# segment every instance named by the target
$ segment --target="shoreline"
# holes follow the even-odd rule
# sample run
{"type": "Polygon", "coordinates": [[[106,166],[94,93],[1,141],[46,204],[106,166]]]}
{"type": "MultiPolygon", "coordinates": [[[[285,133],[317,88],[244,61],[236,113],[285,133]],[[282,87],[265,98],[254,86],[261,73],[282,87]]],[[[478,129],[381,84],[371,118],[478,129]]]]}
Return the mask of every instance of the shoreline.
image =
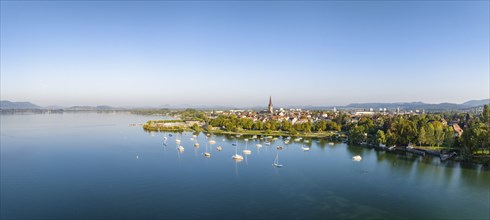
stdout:
{"type": "MultiPolygon", "coordinates": [[[[348,137],[345,133],[341,132],[304,133],[298,133],[294,135],[281,131],[259,131],[255,130],[249,131],[224,131],[222,130],[196,131],[190,128],[169,128],[161,129],[153,127],[150,129],[144,129],[145,131],[152,132],[190,132],[195,133],[197,132],[206,134],[225,135],[239,135],[243,137],[257,135],[257,136],[288,137],[319,139],[334,138],[329,141],[342,142],[348,137]]],[[[486,167],[490,167],[490,157],[481,157],[475,156],[470,160],[466,160],[462,159],[458,156],[452,157],[446,157],[441,151],[449,151],[460,150],[455,148],[449,148],[430,146],[421,146],[419,147],[415,146],[412,148],[408,149],[402,146],[396,147],[390,151],[388,147],[382,147],[364,144],[356,145],[357,146],[368,148],[373,148],[380,151],[397,152],[405,152],[424,157],[428,156],[431,157],[439,157],[443,161],[452,161],[466,163],[480,164],[486,167]]]]}

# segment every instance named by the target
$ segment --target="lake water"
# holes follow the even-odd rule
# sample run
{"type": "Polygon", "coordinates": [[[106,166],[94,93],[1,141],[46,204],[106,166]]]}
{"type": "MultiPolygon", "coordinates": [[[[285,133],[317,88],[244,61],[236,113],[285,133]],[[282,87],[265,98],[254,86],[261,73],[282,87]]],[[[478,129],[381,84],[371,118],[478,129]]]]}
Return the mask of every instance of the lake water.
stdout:
{"type": "Polygon", "coordinates": [[[440,162],[438,158],[420,157],[407,154],[397,154],[338,143],[334,144],[312,141],[310,151],[304,152],[297,141],[286,146],[281,139],[257,149],[255,140],[245,141],[241,138],[211,136],[217,143],[211,146],[211,158],[204,158],[207,139],[203,134],[198,136],[199,148],[193,148],[192,133],[174,134],[170,138],[167,133],[147,133],[139,126],[127,126],[131,123],[141,123],[160,117],[134,115],[127,113],[66,113],[58,114],[1,115],[0,219],[53,219],[102,218],[106,219],[205,218],[274,218],[387,219],[490,219],[490,171],[479,166],[464,166],[455,162],[440,162]],[[240,154],[246,145],[253,152],[241,162],[237,163],[231,159],[236,150],[232,144],[237,142],[240,154]],[[181,138],[185,151],[179,154],[176,148],[175,137],[181,138]],[[281,169],[271,166],[277,153],[283,165],[281,169]],[[358,162],[352,160],[353,155],[362,155],[362,160],[358,162]],[[281,152],[275,149],[276,145],[285,146],[281,152]],[[168,137],[167,146],[163,145],[163,136],[168,137]],[[216,146],[222,146],[223,151],[217,151],[216,146]]]}

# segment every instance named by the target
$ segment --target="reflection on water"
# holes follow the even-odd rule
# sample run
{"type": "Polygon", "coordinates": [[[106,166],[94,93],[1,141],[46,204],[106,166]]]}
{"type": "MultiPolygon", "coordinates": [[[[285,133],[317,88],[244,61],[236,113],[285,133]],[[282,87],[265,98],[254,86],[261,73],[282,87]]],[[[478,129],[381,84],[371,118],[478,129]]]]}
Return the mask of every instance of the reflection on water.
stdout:
{"type": "Polygon", "coordinates": [[[1,115],[1,204],[0,215],[1,219],[20,218],[28,219],[43,218],[59,219],[76,218],[254,218],[269,216],[273,218],[330,218],[435,219],[459,218],[488,219],[490,196],[490,171],[482,166],[463,164],[452,161],[441,161],[433,157],[421,157],[410,153],[388,152],[340,143],[330,144],[330,140],[289,141],[287,145],[284,137],[280,137],[269,145],[264,144],[265,137],[222,135],[208,137],[204,134],[186,132],[180,133],[157,132],[147,133],[137,126],[129,127],[129,123],[139,123],[156,118],[127,114],[58,114],[54,115],[1,115]],[[284,168],[275,168],[272,164],[277,153],[284,168]],[[231,159],[235,151],[244,156],[243,160],[238,161],[231,159]],[[351,161],[354,155],[363,156],[360,162],[351,161]],[[208,158],[203,155],[206,149],[213,155],[208,158]],[[301,146],[309,146],[311,150],[305,152],[301,146]],[[244,149],[251,150],[250,155],[242,153],[244,149]],[[214,150],[216,146],[222,146],[222,151],[214,150]],[[208,144],[210,140],[215,140],[216,144],[208,144]],[[275,149],[278,145],[283,146],[282,150],[275,149]],[[200,147],[194,147],[195,142],[200,143],[200,147]],[[183,152],[177,149],[183,145],[183,152]]]}

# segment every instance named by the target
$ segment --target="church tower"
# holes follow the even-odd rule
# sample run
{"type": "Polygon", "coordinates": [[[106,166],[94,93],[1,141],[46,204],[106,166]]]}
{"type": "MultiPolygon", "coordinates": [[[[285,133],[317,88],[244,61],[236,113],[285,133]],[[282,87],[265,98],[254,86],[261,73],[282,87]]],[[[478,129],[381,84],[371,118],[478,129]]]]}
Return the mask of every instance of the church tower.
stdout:
{"type": "Polygon", "coordinates": [[[271,96],[270,95],[269,106],[268,104],[268,109],[271,114],[273,113],[273,108],[271,96]]]}

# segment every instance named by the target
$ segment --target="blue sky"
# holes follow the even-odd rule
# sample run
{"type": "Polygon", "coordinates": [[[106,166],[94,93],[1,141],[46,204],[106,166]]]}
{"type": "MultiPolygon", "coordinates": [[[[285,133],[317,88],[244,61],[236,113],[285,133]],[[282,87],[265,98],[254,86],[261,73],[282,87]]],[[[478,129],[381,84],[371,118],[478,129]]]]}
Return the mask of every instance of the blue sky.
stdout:
{"type": "Polygon", "coordinates": [[[391,102],[422,101],[430,103],[449,102],[461,103],[468,100],[489,98],[490,88],[489,1],[409,1],[294,2],[290,1],[182,2],[129,1],[25,2],[1,1],[1,100],[30,101],[39,105],[84,105],[149,106],[185,104],[250,106],[266,105],[271,94],[275,105],[341,105],[356,102],[391,102]]]}

